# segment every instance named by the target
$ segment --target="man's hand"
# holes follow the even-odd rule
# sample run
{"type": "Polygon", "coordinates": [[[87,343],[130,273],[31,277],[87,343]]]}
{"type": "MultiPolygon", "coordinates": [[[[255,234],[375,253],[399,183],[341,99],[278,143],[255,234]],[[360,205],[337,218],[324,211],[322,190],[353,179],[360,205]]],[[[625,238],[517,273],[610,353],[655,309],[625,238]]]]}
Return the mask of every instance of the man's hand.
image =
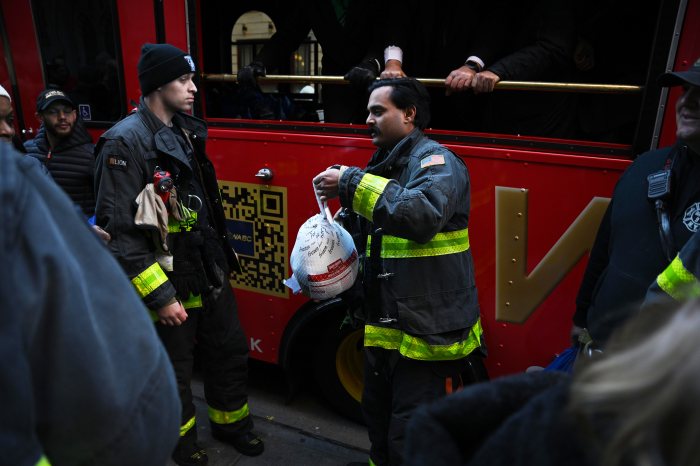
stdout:
{"type": "Polygon", "coordinates": [[[486,93],[491,92],[494,90],[496,83],[500,82],[500,77],[491,71],[486,70],[478,73],[474,76],[472,80],[471,85],[475,93],[486,93]]]}
{"type": "Polygon", "coordinates": [[[454,92],[460,92],[470,88],[475,75],[478,74],[468,66],[464,65],[459,68],[451,72],[447,77],[445,81],[446,91],[446,95],[450,95],[454,92]]]}
{"type": "Polygon", "coordinates": [[[174,302],[156,310],[162,324],[172,326],[180,326],[187,318],[187,312],[179,301],[174,302]]]}
{"type": "Polygon", "coordinates": [[[237,76],[237,82],[242,86],[257,87],[257,77],[263,77],[267,74],[264,65],[260,62],[252,62],[252,63],[240,69],[237,76]]]}
{"type": "Polygon", "coordinates": [[[351,69],[344,75],[344,79],[351,82],[350,83],[355,87],[359,89],[366,90],[375,80],[379,72],[379,64],[377,60],[365,60],[351,69]]]}
{"type": "Polygon", "coordinates": [[[382,79],[389,79],[407,77],[402,68],[402,64],[399,60],[393,59],[389,59],[385,64],[385,69],[381,72],[380,77],[382,79]]]}
{"type": "Polygon", "coordinates": [[[111,235],[106,231],[100,227],[96,225],[92,225],[92,229],[95,234],[102,240],[106,243],[110,243],[108,242],[111,241],[111,235]]]}
{"type": "Polygon", "coordinates": [[[320,173],[312,180],[317,194],[322,202],[324,202],[338,196],[338,186],[340,175],[340,169],[336,168],[330,168],[320,173]]]}

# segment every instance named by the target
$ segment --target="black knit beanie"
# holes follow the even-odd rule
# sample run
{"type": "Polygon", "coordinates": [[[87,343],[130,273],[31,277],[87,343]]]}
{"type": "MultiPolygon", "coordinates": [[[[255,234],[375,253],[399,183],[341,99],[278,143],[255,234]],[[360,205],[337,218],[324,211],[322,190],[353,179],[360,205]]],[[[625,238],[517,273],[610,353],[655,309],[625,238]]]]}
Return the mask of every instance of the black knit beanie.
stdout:
{"type": "Polygon", "coordinates": [[[140,86],[142,95],[146,96],[159,87],[172,81],[183,75],[195,72],[195,65],[190,55],[187,54],[178,48],[168,44],[155,44],[147,43],[142,46],[140,58],[137,67],[140,86]]]}

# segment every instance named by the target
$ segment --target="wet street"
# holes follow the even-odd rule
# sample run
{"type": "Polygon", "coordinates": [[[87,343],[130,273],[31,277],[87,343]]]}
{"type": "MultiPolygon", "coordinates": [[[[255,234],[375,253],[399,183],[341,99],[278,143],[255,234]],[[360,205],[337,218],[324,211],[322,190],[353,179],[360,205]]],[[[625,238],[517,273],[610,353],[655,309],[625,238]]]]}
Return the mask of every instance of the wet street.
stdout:
{"type": "MultiPolygon", "coordinates": [[[[265,452],[260,456],[251,458],[239,454],[235,449],[212,438],[210,434],[202,383],[197,379],[193,384],[193,388],[197,410],[197,420],[200,444],[208,451],[210,466],[251,465],[298,465],[343,466],[352,461],[367,461],[369,444],[364,426],[340,416],[328,408],[320,396],[312,392],[311,388],[305,387],[286,405],[286,387],[281,368],[253,361],[250,368],[249,406],[255,423],[255,431],[265,441],[265,452]]],[[[171,461],[167,466],[175,466],[171,461]]]]}

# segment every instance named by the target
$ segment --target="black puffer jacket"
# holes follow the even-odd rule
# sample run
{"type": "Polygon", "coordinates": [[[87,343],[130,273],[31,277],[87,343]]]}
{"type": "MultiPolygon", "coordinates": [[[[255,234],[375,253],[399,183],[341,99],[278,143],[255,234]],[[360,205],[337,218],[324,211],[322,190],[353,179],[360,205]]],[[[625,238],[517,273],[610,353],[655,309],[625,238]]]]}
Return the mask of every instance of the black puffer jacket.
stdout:
{"type": "Polygon", "coordinates": [[[94,214],[95,205],[94,182],[95,159],[93,151],[94,147],[90,136],[79,118],[70,136],[60,142],[54,149],[50,148],[46,133],[45,127],[42,126],[34,139],[26,141],[24,145],[28,155],[37,158],[44,164],[55,181],[81,209],[88,218],[94,214]]]}

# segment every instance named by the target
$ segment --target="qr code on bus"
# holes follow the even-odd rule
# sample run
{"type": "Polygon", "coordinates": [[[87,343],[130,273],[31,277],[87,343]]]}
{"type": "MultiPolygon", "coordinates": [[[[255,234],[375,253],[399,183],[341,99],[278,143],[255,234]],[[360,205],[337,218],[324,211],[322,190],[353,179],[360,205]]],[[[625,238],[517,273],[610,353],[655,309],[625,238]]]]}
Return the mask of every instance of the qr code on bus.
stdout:
{"type": "Polygon", "coordinates": [[[238,254],[242,272],[234,274],[232,282],[235,287],[274,296],[288,297],[288,289],[283,285],[288,269],[287,189],[283,187],[266,186],[254,184],[219,181],[223,204],[229,230],[233,236],[231,243],[238,254]]]}

